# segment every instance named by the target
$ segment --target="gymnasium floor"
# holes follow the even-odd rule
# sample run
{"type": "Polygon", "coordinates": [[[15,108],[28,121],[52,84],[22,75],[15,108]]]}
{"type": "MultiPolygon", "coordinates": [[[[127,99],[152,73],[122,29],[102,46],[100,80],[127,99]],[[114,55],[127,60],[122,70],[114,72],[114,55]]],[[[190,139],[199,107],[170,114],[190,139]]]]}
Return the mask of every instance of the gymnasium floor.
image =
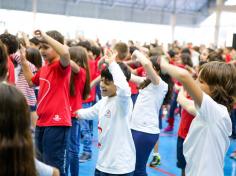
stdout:
{"type": "MultiPolygon", "coordinates": [[[[178,127],[179,117],[176,117],[177,122],[175,126],[175,129],[173,133],[161,133],[160,137],[160,141],[159,152],[161,156],[161,165],[157,167],[153,168],[147,167],[148,176],[180,176],[181,174],[180,170],[176,167],[176,147],[177,131],[178,127]]],[[[80,176],[93,176],[94,171],[96,163],[97,153],[96,141],[97,131],[96,126],[97,122],[98,121],[94,120],[94,130],[93,151],[93,155],[92,160],[89,161],[85,163],[80,164],[80,176]]],[[[233,160],[229,158],[230,153],[234,150],[236,150],[236,140],[231,140],[231,144],[226,156],[225,159],[224,175],[227,176],[236,176],[236,161],[233,160]]],[[[164,127],[167,125],[165,121],[164,119],[162,123],[164,127]]],[[[152,160],[150,156],[149,161],[152,160]]]]}

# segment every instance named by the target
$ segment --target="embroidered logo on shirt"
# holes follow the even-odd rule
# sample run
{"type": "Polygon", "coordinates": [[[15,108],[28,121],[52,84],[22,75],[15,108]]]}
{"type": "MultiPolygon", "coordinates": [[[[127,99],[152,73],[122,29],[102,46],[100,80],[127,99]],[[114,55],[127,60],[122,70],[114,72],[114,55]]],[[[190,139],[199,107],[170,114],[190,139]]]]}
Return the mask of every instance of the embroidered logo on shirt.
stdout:
{"type": "Polygon", "coordinates": [[[53,120],[58,122],[59,121],[62,119],[58,116],[60,115],[55,115],[53,118],[53,120]]]}
{"type": "Polygon", "coordinates": [[[105,117],[110,118],[111,116],[111,111],[108,109],[105,114],[105,117]]]}

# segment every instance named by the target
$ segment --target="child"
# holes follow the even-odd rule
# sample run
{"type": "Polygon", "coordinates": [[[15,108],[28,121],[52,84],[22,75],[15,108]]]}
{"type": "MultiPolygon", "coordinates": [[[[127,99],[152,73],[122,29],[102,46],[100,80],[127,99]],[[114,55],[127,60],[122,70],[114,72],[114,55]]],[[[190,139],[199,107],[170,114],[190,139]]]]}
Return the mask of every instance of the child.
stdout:
{"type": "Polygon", "coordinates": [[[70,99],[71,109],[72,127],[70,131],[69,138],[68,150],[67,167],[67,172],[70,165],[70,170],[71,176],[78,176],[79,174],[79,145],[80,131],[80,127],[78,119],[76,117],[76,113],[75,115],[74,111],[82,108],[82,99],[86,99],[89,95],[90,91],[90,75],[88,63],[88,56],[86,51],[83,47],[78,46],[74,47],[71,47],[69,50],[71,58],[71,64],[72,70],[70,84],[70,99]]]}
{"type": "Polygon", "coordinates": [[[136,60],[141,63],[147,74],[147,78],[143,77],[140,77],[132,75],[132,80],[140,84],[140,89],[139,94],[136,101],[132,115],[131,123],[130,123],[132,134],[134,140],[136,151],[136,164],[134,174],[136,176],[147,176],[146,170],[146,166],[148,158],[153,148],[159,137],[160,130],[159,127],[159,112],[166,94],[168,91],[168,85],[164,82],[160,76],[160,67],[157,61],[158,61],[156,57],[151,60],[147,59],[142,53],[137,50],[132,54],[132,58],[136,60]]]}
{"type": "MultiPolygon", "coordinates": [[[[92,158],[92,131],[93,131],[92,127],[93,121],[91,120],[81,120],[79,121],[80,125],[80,135],[84,137],[82,139],[83,143],[83,147],[82,152],[79,159],[79,162],[82,163],[86,162],[92,158]]],[[[90,81],[92,81],[96,76],[96,63],[93,57],[92,51],[91,50],[91,46],[90,42],[86,40],[87,41],[80,41],[78,44],[78,46],[85,48],[88,54],[88,62],[90,73],[90,81]]],[[[83,100],[82,107],[85,108],[92,107],[90,106],[94,105],[96,98],[96,92],[95,88],[91,88],[89,96],[85,99],[83,100]]]]}
{"type": "Polygon", "coordinates": [[[90,119],[94,118],[98,116],[99,120],[98,128],[99,132],[98,143],[99,151],[97,163],[95,172],[95,176],[106,176],[113,175],[132,176],[135,166],[135,149],[130,129],[128,123],[133,109],[130,89],[127,82],[130,78],[130,73],[128,69],[124,64],[120,63],[119,65],[114,61],[116,56],[117,55],[113,55],[111,59],[103,59],[110,66],[101,71],[101,80],[100,85],[103,98],[99,101],[93,106],[86,109],[82,109],[77,112],[78,117],[85,119],[90,119]]]}
{"type": "Polygon", "coordinates": [[[17,51],[19,47],[19,43],[16,36],[13,35],[8,33],[5,33],[0,35],[0,39],[5,45],[7,50],[8,56],[8,62],[7,60],[8,66],[8,76],[7,81],[12,84],[15,84],[15,73],[13,61],[12,55],[17,51]]]}
{"type": "MultiPolygon", "coordinates": [[[[34,131],[36,124],[37,117],[36,110],[36,97],[35,93],[34,88],[30,87],[29,86],[26,80],[21,67],[21,60],[19,52],[17,52],[14,56],[14,62],[18,63],[17,64],[17,70],[19,70],[15,73],[17,73],[16,80],[16,86],[24,95],[26,99],[30,109],[31,113],[31,117],[32,123],[31,122],[32,131],[34,131]]],[[[30,71],[34,73],[36,72],[36,67],[31,62],[27,61],[30,71]]],[[[26,57],[27,60],[30,58],[30,54],[29,49],[26,50],[26,55],[22,54],[21,57],[26,57]]],[[[38,52],[39,56],[40,57],[41,57],[39,51],[35,50],[38,52]]],[[[33,57],[35,57],[35,55],[31,55],[33,57]]]]}
{"type": "Polygon", "coordinates": [[[0,175],[3,176],[9,175],[40,176],[59,176],[58,170],[42,163],[34,159],[33,143],[30,130],[30,114],[29,110],[28,105],[24,96],[17,88],[11,85],[4,83],[0,83],[0,137],[0,175]]]}
{"type": "Polygon", "coordinates": [[[196,115],[196,109],[194,105],[194,103],[187,94],[185,90],[182,88],[181,88],[178,94],[177,101],[180,105],[182,107],[180,124],[179,126],[177,144],[177,167],[181,169],[182,175],[183,176],[185,176],[185,172],[186,162],[185,158],[183,154],[183,144],[185,139],[187,135],[192,121],[196,115]]]}
{"type": "Polygon", "coordinates": [[[4,44],[3,44],[0,39],[0,82],[5,81],[7,79],[8,71],[8,67],[7,65],[8,63],[7,56],[8,58],[6,48],[4,44]]]}
{"type": "Polygon", "coordinates": [[[236,71],[233,65],[220,62],[211,62],[203,65],[200,69],[199,76],[196,82],[194,80],[187,70],[171,65],[162,57],[161,64],[161,69],[166,72],[171,76],[181,82],[194,102],[197,110],[197,115],[192,122],[189,132],[183,146],[184,155],[187,163],[186,168],[186,175],[191,176],[207,176],[211,175],[218,176],[223,176],[224,157],[230,144],[229,137],[232,131],[232,126],[229,113],[233,106],[236,88],[236,71]]]}
{"type": "Polygon", "coordinates": [[[59,32],[55,31],[49,31],[45,33],[38,30],[34,34],[41,40],[40,49],[42,55],[45,60],[45,64],[34,76],[28,66],[26,59],[25,60],[23,56],[21,62],[24,75],[29,85],[31,86],[35,85],[40,87],[38,99],[37,113],[39,117],[37,121],[37,124],[35,132],[35,141],[37,150],[41,153],[41,160],[46,163],[59,168],[61,176],[65,175],[66,154],[66,150],[68,139],[69,128],[71,125],[71,120],[69,96],[69,84],[71,71],[70,60],[70,56],[69,51],[67,46],[63,45],[64,38],[59,32]]]}
{"type": "MultiPolygon", "coordinates": [[[[164,130],[164,132],[173,132],[174,128],[174,124],[175,118],[174,119],[175,113],[175,109],[176,111],[177,105],[178,105],[176,100],[178,95],[179,90],[181,86],[181,83],[177,82],[179,81],[174,80],[175,84],[174,88],[176,89],[173,92],[172,99],[170,105],[170,107],[168,113],[168,125],[164,130]]],[[[183,49],[181,55],[180,54],[180,59],[175,62],[177,63],[171,63],[181,68],[186,68],[186,65],[188,68],[192,68],[193,65],[190,54],[189,55],[190,51],[188,48],[184,48],[186,49],[183,49]]],[[[180,107],[179,108],[180,110],[180,107]]]]}

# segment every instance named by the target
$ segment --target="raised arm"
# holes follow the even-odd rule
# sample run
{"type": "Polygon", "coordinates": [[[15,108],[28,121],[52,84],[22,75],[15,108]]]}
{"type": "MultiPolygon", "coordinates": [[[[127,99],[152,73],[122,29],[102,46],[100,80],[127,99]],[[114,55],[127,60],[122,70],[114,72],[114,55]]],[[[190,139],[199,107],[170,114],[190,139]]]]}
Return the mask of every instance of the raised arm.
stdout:
{"type": "Polygon", "coordinates": [[[24,41],[26,45],[26,48],[29,48],[30,46],[30,42],[28,37],[26,33],[23,32],[21,33],[24,41]]]}
{"type": "Polygon", "coordinates": [[[19,64],[20,62],[22,67],[23,73],[23,74],[27,82],[30,87],[34,86],[33,82],[32,81],[33,76],[34,76],[29,66],[28,62],[26,58],[26,53],[25,48],[21,47],[20,52],[20,60],[18,60],[19,64]]]}
{"type": "Polygon", "coordinates": [[[178,94],[177,101],[181,106],[181,107],[187,111],[189,113],[195,116],[196,114],[196,109],[194,105],[194,101],[189,99],[185,96],[185,93],[183,88],[181,88],[178,94]]]}
{"type": "Polygon", "coordinates": [[[63,67],[65,67],[69,65],[70,63],[70,56],[68,48],[68,46],[64,45],[57,41],[52,38],[45,33],[39,30],[37,30],[36,29],[35,34],[39,39],[39,40],[43,40],[49,44],[60,56],[60,62],[63,67]]]}
{"type": "Polygon", "coordinates": [[[90,87],[91,89],[97,85],[101,80],[101,75],[97,76],[90,84],[90,87]]]}
{"type": "Polygon", "coordinates": [[[117,88],[117,90],[116,92],[119,97],[119,95],[124,96],[130,96],[131,94],[131,92],[128,83],[124,74],[120,67],[115,60],[117,54],[115,51],[112,56],[105,59],[105,62],[109,65],[108,68],[110,72],[112,75],[114,83],[117,88]]]}
{"type": "Polygon", "coordinates": [[[183,69],[173,65],[169,64],[165,58],[161,58],[161,69],[162,71],[167,73],[172,77],[176,79],[183,84],[183,85],[189,94],[192,98],[196,105],[198,105],[198,107],[200,107],[202,102],[203,97],[203,93],[200,87],[199,86],[188,72],[187,70],[183,69]]]}
{"type": "Polygon", "coordinates": [[[143,54],[140,51],[136,50],[135,50],[132,55],[132,59],[136,60],[141,63],[145,70],[147,74],[147,76],[151,81],[154,85],[158,85],[160,80],[160,78],[154,69],[150,60],[143,54]]]}
{"type": "Polygon", "coordinates": [[[79,73],[80,69],[80,68],[74,61],[70,60],[70,62],[71,68],[74,73],[79,73]]]}
{"type": "Polygon", "coordinates": [[[133,74],[131,74],[131,79],[129,80],[137,84],[138,85],[140,85],[146,78],[145,77],[141,77],[133,74]]]}

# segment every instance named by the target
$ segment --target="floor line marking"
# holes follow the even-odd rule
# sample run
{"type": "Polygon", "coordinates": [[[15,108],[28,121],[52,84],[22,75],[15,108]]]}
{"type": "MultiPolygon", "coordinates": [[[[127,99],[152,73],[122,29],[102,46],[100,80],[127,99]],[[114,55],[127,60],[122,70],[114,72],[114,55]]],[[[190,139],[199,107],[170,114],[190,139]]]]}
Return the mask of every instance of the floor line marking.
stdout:
{"type": "Polygon", "coordinates": [[[162,169],[154,167],[149,166],[151,165],[146,165],[150,168],[153,169],[162,173],[168,176],[176,176],[176,175],[168,172],[162,169]]]}

